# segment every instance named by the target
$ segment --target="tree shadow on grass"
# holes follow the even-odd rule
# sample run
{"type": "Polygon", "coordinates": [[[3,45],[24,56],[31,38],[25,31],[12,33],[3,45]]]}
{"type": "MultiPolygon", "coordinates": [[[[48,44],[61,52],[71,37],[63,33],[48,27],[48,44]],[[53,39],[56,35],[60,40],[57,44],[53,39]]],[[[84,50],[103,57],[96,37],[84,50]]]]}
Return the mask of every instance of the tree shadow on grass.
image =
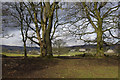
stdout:
{"type": "Polygon", "coordinates": [[[16,57],[12,58],[12,57],[3,58],[2,63],[2,68],[3,66],[2,70],[3,74],[2,73],[3,78],[18,78],[18,77],[22,78],[20,77],[24,78],[29,75],[36,71],[41,72],[37,74],[41,74],[41,76],[43,72],[44,74],[44,72],[40,70],[45,70],[43,69],[47,70],[47,68],[53,67],[57,65],[61,65],[63,66],[67,64],[68,63],[72,64],[70,65],[74,64],[79,67],[84,65],[97,66],[116,66],[118,64],[118,60],[113,58],[102,58],[98,59],[93,57],[79,57],[63,56],[62,57],[58,56],[60,57],[55,57],[51,59],[43,58],[32,58],[34,57],[24,59],[23,57],[18,57],[14,58],[16,57]],[[62,62],[62,64],[58,64],[60,63],[62,62]]]}
{"type": "Polygon", "coordinates": [[[119,63],[120,58],[115,56],[105,57],[98,58],[91,56],[84,56],[86,57],[80,56],[58,56],[54,58],[57,58],[65,60],[70,60],[68,59],[73,60],[78,60],[80,62],[84,62],[85,61],[89,63],[90,65],[94,65],[105,66],[118,66],[118,61],[119,63]]]}
{"type": "Polygon", "coordinates": [[[17,58],[19,57],[15,58],[6,58],[2,59],[2,74],[3,78],[6,78],[19,77],[21,76],[24,77],[29,74],[35,71],[39,71],[47,68],[50,67],[54,66],[58,64],[59,60],[55,59],[40,58],[27,58],[25,59],[21,57],[22,58],[17,58]]]}

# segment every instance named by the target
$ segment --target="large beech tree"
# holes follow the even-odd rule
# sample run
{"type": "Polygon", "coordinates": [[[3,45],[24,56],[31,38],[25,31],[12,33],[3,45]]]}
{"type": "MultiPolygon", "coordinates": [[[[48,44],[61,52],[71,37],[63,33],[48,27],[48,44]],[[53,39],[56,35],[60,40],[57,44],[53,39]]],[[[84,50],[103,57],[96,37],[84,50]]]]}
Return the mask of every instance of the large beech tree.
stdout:
{"type": "MultiPolygon", "coordinates": [[[[110,39],[108,38],[114,39],[115,39],[115,38],[119,40],[120,39],[117,35],[113,34],[116,29],[117,31],[118,25],[118,21],[119,17],[118,13],[119,7],[118,3],[112,2],[83,2],[79,3],[74,3],[72,6],[74,7],[70,7],[71,9],[74,13],[72,13],[68,14],[68,19],[70,20],[66,22],[69,26],[69,28],[68,28],[71,33],[76,36],[79,36],[79,39],[83,40],[86,42],[95,42],[93,43],[97,42],[97,52],[96,56],[104,56],[104,51],[103,46],[104,42],[106,44],[108,43],[104,40],[106,39],[110,39]],[[95,33],[96,34],[96,38],[93,40],[86,39],[86,41],[84,36],[84,39],[83,36],[93,34],[95,33]],[[93,31],[88,30],[91,25],[94,30],[91,30],[93,31]]],[[[110,42],[109,40],[108,42],[110,42]]]]}
{"type": "Polygon", "coordinates": [[[114,2],[113,5],[115,6],[107,5],[110,6],[108,9],[102,10],[102,9],[107,7],[105,6],[109,3],[105,2],[102,2],[98,3],[100,2],[95,2],[91,4],[93,6],[93,10],[92,8],[91,10],[85,2],[81,3],[83,4],[83,6],[85,9],[86,16],[88,20],[94,29],[96,34],[97,34],[97,56],[102,56],[104,55],[103,44],[103,40],[104,42],[103,37],[104,32],[109,31],[110,35],[115,38],[111,32],[110,30],[113,29],[117,28],[116,26],[118,25],[118,18],[117,20],[118,14],[114,14],[117,10],[118,12],[119,6],[120,5],[114,5],[114,2]],[[92,17],[96,19],[96,25],[94,22],[92,18],[92,17]],[[112,22],[113,25],[109,27],[106,27],[109,26],[112,22]],[[105,26],[105,23],[108,23],[110,24],[107,24],[107,26],[105,26]],[[116,24],[117,22],[117,25],[114,24],[116,24]]]}
{"type": "MultiPolygon", "coordinates": [[[[55,32],[55,31],[59,24],[58,23],[58,10],[60,6],[57,4],[60,2],[49,2],[50,1],[48,0],[48,2],[22,2],[5,3],[7,7],[8,8],[4,11],[8,10],[10,15],[11,16],[16,20],[12,22],[14,23],[14,25],[16,21],[17,23],[21,27],[20,30],[21,28],[22,39],[24,43],[24,47],[25,55],[26,57],[26,42],[28,38],[31,42],[32,42],[36,44],[41,47],[40,48],[41,56],[52,56],[52,44],[51,40],[53,39],[55,32]]],[[[6,21],[8,21],[10,20],[5,18],[6,21]]]]}
{"type": "Polygon", "coordinates": [[[36,34],[33,36],[27,36],[31,41],[39,45],[40,47],[41,56],[52,56],[52,45],[51,41],[55,32],[56,27],[56,23],[58,22],[57,16],[58,2],[52,2],[54,3],[46,2],[30,2],[28,3],[23,3],[28,12],[30,17],[32,21],[32,24],[34,24],[34,26],[32,26],[29,24],[28,23],[28,27],[30,27],[30,29],[36,34]],[[52,20],[54,19],[55,21],[52,20]],[[54,17],[55,16],[57,17],[54,17]]]}

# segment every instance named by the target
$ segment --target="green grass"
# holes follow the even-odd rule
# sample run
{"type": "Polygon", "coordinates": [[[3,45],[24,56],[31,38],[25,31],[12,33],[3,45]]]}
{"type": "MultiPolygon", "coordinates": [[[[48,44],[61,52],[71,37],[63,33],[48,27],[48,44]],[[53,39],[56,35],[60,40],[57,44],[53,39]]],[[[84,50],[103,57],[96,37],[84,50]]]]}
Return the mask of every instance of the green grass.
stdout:
{"type": "MultiPolygon", "coordinates": [[[[14,56],[15,57],[20,56],[24,56],[24,54],[20,54],[12,53],[0,53],[1,54],[8,56],[14,56]]],[[[39,57],[41,55],[35,55],[27,54],[28,57],[39,57]]]]}
{"type": "MultiPolygon", "coordinates": [[[[66,54],[61,54],[60,56],[73,56],[81,54],[85,54],[82,52],[70,52],[66,54]]],[[[15,57],[20,56],[24,56],[24,54],[20,54],[12,53],[0,53],[1,54],[8,56],[14,56],[15,57]]],[[[28,57],[39,57],[40,55],[27,54],[28,57]]],[[[55,54],[54,56],[58,56],[60,55],[55,54]]]]}
{"type": "Polygon", "coordinates": [[[73,56],[77,55],[84,54],[83,52],[70,52],[66,54],[57,55],[56,53],[54,56],[73,56]]]}
{"type": "Polygon", "coordinates": [[[68,55],[73,56],[77,55],[84,54],[84,52],[69,52],[68,55]]]}
{"type": "MultiPolygon", "coordinates": [[[[70,53],[63,54],[57,55],[59,54],[55,54],[52,56],[73,56],[77,55],[84,54],[84,52],[68,52],[70,53]]],[[[12,53],[0,53],[1,54],[8,56],[24,56],[24,54],[20,54],[12,53]]],[[[40,55],[27,54],[28,57],[39,57],[40,55]]]]}

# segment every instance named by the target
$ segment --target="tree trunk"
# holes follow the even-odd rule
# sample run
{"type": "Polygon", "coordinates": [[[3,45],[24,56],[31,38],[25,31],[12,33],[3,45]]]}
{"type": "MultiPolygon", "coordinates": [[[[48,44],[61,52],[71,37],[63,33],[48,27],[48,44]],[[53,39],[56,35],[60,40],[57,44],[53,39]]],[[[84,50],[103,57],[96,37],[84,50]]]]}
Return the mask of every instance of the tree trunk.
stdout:
{"type": "Polygon", "coordinates": [[[47,56],[52,57],[53,56],[52,51],[52,46],[50,36],[47,32],[46,37],[46,43],[47,47],[46,45],[47,50],[46,48],[47,54],[47,56]]]}
{"type": "Polygon", "coordinates": [[[53,14],[49,16],[49,23],[47,27],[48,27],[46,31],[45,37],[46,49],[47,55],[48,57],[52,57],[53,56],[52,51],[52,46],[51,39],[50,35],[52,27],[53,15],[53,14]]]}
{"type": "Polygon", "coordinates": [[[95,56],[104,56],[103,45],[103,44],[102,31],[98,30],[97,35],[97,55],[95,56]]]}
{"type": "Polygon", "coordinates": [[[40,46],[41,50],[40,48],[41,55],[42,57],[49,56],[49,57],[53,56],[52,53],[52,46],[50,34],[52,29],[53,20],[53,16],[55,8],[55,4],[53,7],[51,7],[49,2],[48,2],[44,4],[46,5],[45,6],[43,10],[43,18],[42,16],[43,19],[41,24],[42,28],[42,37],[43,41],[41,41],[40,46]]]}
{"type": "Polygon", "coordinates": [[[26,41],[24,41],[24,57],[27,57],[27,53],[26,46],[26,41]]]}
{"type": "MultiPolygon", "coordinates": [[[[46,57],[46,56],[50,57],[54,56],[52,54],[52,50],[51,41],[52,40],[48,39],[46,40],[46,44],[42,45],[40,45],[40,49],[41,55],[42,57],[46,57]],[[46,45],[46,46],[45,47],[45,45],[46,45]]],[[[42,44],[43,44],[43,43],[42,42],[42,44]]]]}
{"type": "Polygon", "coordinates": [[[44,43],[41,43],[40,48],[41,56],[44,57],[48,54],[47,53],[46,48],[44,43]]]}

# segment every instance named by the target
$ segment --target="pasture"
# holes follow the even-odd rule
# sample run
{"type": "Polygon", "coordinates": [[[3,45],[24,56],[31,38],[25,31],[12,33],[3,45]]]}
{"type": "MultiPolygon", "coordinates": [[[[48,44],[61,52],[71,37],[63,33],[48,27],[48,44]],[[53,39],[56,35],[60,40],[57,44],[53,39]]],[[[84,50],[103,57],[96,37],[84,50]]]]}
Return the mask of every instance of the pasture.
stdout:
{"type": "MultiPolygon", "coordinates": [[[[68,53],[59,55],[57,54],[53,54],[53,56],[73,56],[77,55],[84,54],[83,52],[70,52],[68,53]]],[[[20,54],[12,53],[0,53],[1,54],[8,56],[15,57],[16,57],[19,56],[17,57],[22,56],[20,57],[24,56],[24,54],[20,54]]],[[[31,54],[27,54],[28,57],[39,57],[40,55],[31,54]]]]}

